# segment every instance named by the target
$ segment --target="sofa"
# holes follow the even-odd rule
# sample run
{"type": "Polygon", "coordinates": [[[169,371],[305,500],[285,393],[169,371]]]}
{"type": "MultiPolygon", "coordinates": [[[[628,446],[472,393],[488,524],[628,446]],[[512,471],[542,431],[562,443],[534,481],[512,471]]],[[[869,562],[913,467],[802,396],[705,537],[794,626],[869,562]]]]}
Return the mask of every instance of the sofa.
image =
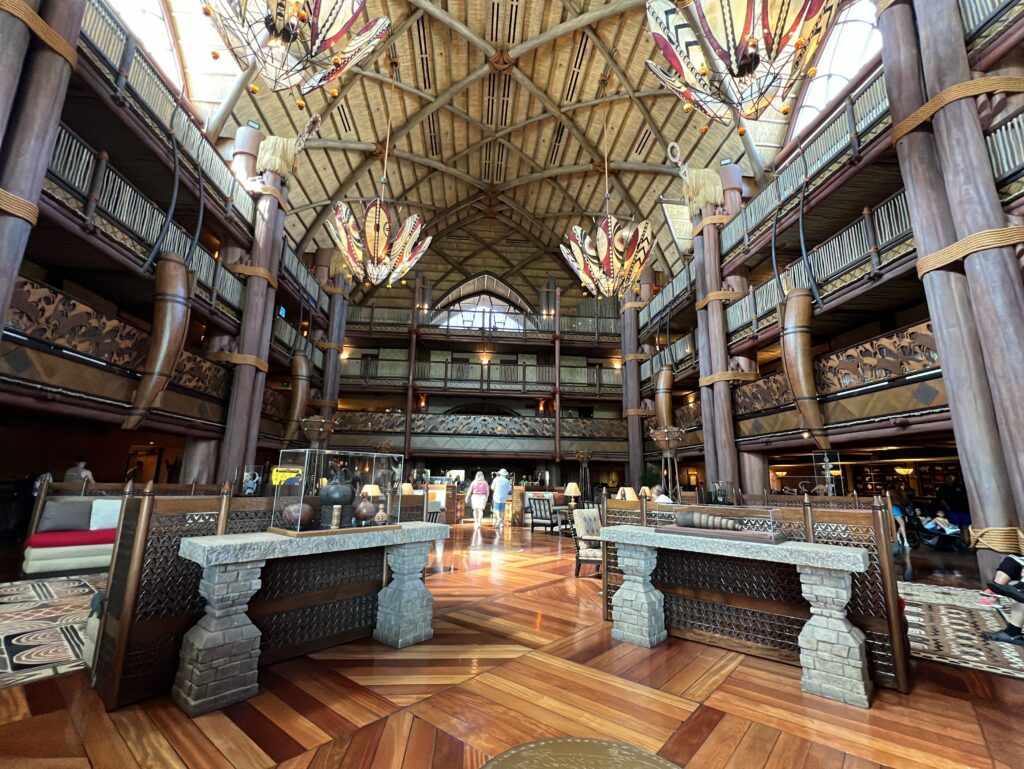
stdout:
{"type": "Polygon", "coordinates": [[[122,505],[122,497],[54,496],[45,499],[33,521],[32,528],[24,546],[22,572],[27,576],[73,574],[104,571],[109,567],[113,552],[122,505]]]}

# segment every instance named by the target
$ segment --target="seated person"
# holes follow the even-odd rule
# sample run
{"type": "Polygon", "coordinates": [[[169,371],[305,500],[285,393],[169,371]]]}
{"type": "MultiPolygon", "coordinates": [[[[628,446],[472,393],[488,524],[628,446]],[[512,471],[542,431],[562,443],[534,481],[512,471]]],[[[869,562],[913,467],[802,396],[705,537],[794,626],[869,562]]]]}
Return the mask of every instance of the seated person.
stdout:
{"type": "Polygon", "coordinates": [[[655,485],[651,490],[651,497],[656,504],[674,504],[674,502],[669,496],[665,494],[662,485],[655,485]]]}
{"type": "Polygon", "coordinates": [[[940,509],[932,519],[925,519],[924,524],[925,528],[944,534],[959,535],[961,531],[959,527],[951,522],[946,516],[945,511],[940,509]]]}
{"type": "Polygon", "coordinates": [[[1010,618],[1005,628],[999,631],[987,631],[981,634],[986,640],[1016,645],[1024,647],[1024,635],[1022,635],[1022,625],[1024,625],[1024,588],[1019,581],[1013,584],[1001,584],[997,581],[988,582],[988,587],[993,593],[1010,598],[1015,601],[1010,610],[1010,618]]]}
{"type": "MultiPolygon", "coordinates": [[[[1019,582],[1022,577],[1022,570],[1024,570],[1024,556],[1007,556],[1001,562],[995,574],[994,582],[1000,585],[1006,585],[1012,582],[1019,582]]],[[[998,606],[999,602],[996,593],[990,588],[986,588],[979,597],[978,602],[981,606],[998,606]]]]}

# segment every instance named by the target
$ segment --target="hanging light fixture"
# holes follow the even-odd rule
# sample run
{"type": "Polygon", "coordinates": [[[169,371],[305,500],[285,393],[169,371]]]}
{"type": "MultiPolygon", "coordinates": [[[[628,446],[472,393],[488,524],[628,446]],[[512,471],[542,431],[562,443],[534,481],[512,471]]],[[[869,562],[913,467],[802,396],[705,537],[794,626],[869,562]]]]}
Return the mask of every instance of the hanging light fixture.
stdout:
{"type": "Polygon", "coordinates": [[[331,275],[342,272],[363,282],[390,287],[406,275],[426,252],[432,240],[429,236],[419,242],[423,227],[423,219],[414,213],[398,228],[399,219],[392,207],[384,198],[388,182],[388,157],[390,153],[391,117],[390,105],[394,104],[395,84],[398,78],[397,63],[393,62],[394,71],[389,102],[386,106],[388,124],[383,153],[383,170],[378,197],[365,206],[363,225],[361,229],[348,203],[340,202],[335,205],[334,235],[339,249],[331,267],[331,275]]]}
{"type": "Polygon", "coordinates": [[[244,71],[253,61],[274,92],[297,87],[303,95],[324,86],[364,59],[386,39],[390,31],[390,19],[386,17],[373,18],[355,33],[340,52],[333,52],[333,48],[354,25],[367,0],[202,0],[203,13],[211,19],[225,46],[244,71]]]}
{"type": "MultiPolygon", "coordinates": [[[[798,81],[815,73],[810,64],[834,16],[840,0],[682,0],[678,5],[671,0],[647,0],[648,28],[657,46],[672,68],[667,70],[648,59],[647,67],[667,88],[685,101],[687,110],[695,108],[714,120],[726,123],[734,112],[744,118],[755,120],[775,103],[786,99],[798,81]]],[[[789,113],[788,105],[777,107],[782,114],[789,113]]]]}
{"type": "Polygon", "coordinates": [[[620,297],[637,282],[653,247],[652,230],[649,221],[644,220],[635,226],[620,221],[610,214],[609,168],[607,142],[607,113],[605,113],[603,147],[604,160],[605,216],[598,223],[596,238],[592,239],[587,231],[578,226],[573,226],[567,236],[570,245],[560,244],[561,253],[580,280],[583,288],[599,297],[620,297]]]}

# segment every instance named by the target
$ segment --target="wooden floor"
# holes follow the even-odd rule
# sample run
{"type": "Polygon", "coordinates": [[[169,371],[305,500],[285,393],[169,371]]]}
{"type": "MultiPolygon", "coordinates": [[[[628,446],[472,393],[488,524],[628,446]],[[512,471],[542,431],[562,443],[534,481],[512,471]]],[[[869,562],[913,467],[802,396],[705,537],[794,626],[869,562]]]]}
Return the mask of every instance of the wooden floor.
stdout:
{"type": "Polygon", "coordinates": [[[801,693],[797,669],[674,638],[651,651],[611,641],[609,625],[601,621],[600,580],[574,577],[571,542],[550,535],[512,530],[501,536],[460,526],[442,564],[431,564],[427,582],[436,598],[435,637],[427,643],[397,651],[366,640],[262,669],[260,695],[246,702],[190,720],[165,697],[106,714],[80,674],[0,691],[0,766],[4,769],[126,769],[168,767],[179,769],[477,769],[490,757],[523,742],[558,736],[590,736],[623,741],[642,747],[689,769],[863,769],[882,767],[1020,769],[1024,764],[1024,682],[930,663],[915,665],[917,686],[910,696],[881,691],[868,712],[801,693]]]}

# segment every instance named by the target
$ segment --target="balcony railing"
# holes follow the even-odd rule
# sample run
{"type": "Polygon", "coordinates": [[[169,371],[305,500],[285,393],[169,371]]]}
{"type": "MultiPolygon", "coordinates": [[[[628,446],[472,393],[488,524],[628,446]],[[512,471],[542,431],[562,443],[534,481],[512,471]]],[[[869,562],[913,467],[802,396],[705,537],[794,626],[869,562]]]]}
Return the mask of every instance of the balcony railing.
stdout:
{"type": "Polygon", "coordinates": [[[284,319],[279,316],[274,316],[273,337],[281,351],[289,353],[294,349],[304,351],[316,369],[322,370],[324,361],[324,351],[314,346],[307,337],[299,335],[299,332],[284,319]]]}
{"type": "MultiPolygon", "coordinates": [[[[98,192],[95,219],[92,223],[101,231],[132,252],[140,264],[144,262],[166,219],[166,214],[109,165],[105,168],[98,192]]],[[[61,124],[48,170],[48,183],[45,188],[50,197],[84,221],[90,188],[99,169],[96,152],[65,126],[61,124]]],[[[216,304],[238,318],[244,305],[244,291],[242,282],[228,271],[224,270],[207,250],[198,244],[192,249],[192,236],[172,221],[161,249],[185,256],[192,253],[191,268],[196,274],[200,295],[212,304],[216,304]]]]}
{"type": "Polygon", "coordinates": [[[326,314],[329,310],[329,298],[313,274],[300,260],[289,243],[285,241],[282,262],[282,271],[293,279],[302,291],[306,294],[307,300],[326,314]]]}
{"type": "Polygon", "coordinates": [[[343,383],[351,386],[356,384],[365,385],[400,387],[404,388],[408,382],[409,365],[406,360],[349,359],[340,361],[339,374],[343,383]]]}
{"type": "MultiPolygon", "coordinates": [[[[488,436],[494,439],[540,438],[554,440],[556,420],[551,417],[537,417],[494,415],[426,414],[412,414],[412,435],[466,436],[468,440],[488,436]]],[[[338,413],[338,433],[397,434],[404,431],[405,414],[397,413],[343,411],[338,413]]],[[[626,427],[623,419],[593,419],[565,418],[561,420],[563,438],[587,440],[626,441],[626,427]]]]}
{"type": "Polygon", "coordinates": [[[640,370],[641,381],[645,382],[652,379],[655,373],[665,366],[671,366],[675,372],[693,365],[696,361],[696,352],[694,335],[690,333],[678,339],[666,348],[654,354],[651,360],[641,363],[640,370]]]}
{"type": "MultiPolygon", "coordinates": [[[[814,280],[823,299],[859,280],[866,279],[897,259],[913,251],[912,230],[904,192],[900,191],[839,232],[810,251],[808,255],[814,280]]],[[[780,272],[780,281],[773,278],[753,288],[747,296],[726,307],[726,323],[731,342],[735,342],[765,327],[778,322],[777,308],[782,299],[780,285],[796,288],[808,288],[811,283],[806,266],[801,260],[780,272]]]]}
{"type": "Polygon", "coordinates": [[[648,324],[657,319],[661,312],[671,305],[675,299],[693,291],[694,287],[695,275],[692,261],[687,263],[679,273],[657,294],[639,311],[639,325],[641,329],[645,328],[648,324]]]}
{"type": "Polygon", "coordinates": [[[173,128],[183,154],[199,169],[219,202],[238,216],[246,231],[251,232],[255,219],[255,204],[253,198],[236,180],[228,164],[206,137],[200,125],[185,109],[174,110],[179,99],[157,68],[138,47],[129,61],[124,60],[130,34],[103,0],[88,0],[82,25],[81,44],[106,77],[115,93],[119,91],[119,74],[126,63],[128,68],[123,87],[129,104],[154,130],[161,142],[168,144],[169,131],[173,128]]]}
{"type": "MultiPolygon", "coordinates": [[[[489,365],[444,361],[420,361],[415,364],[415,381],[418,387],[463,391],[490,392],[516,392],[550,396],[555,386],[555,367],[551,365],[514,364],[508,365],[489,365]]],[[[621,371],[611,368],[562,366],[560,370],[560,384],[563,392],[597,395],[621,393],[621,371]]]]}

